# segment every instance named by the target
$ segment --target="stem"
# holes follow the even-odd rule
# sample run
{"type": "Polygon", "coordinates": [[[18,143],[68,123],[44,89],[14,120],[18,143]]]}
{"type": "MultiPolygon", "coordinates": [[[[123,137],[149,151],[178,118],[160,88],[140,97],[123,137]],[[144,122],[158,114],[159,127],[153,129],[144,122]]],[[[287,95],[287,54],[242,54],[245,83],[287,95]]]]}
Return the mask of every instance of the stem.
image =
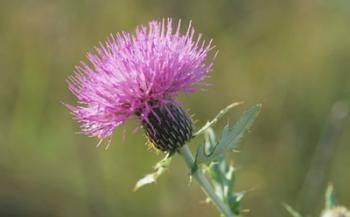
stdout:
{"type": "Polygon", "coordinates": [[[222,214],[226,217],[235,217],[227,206],[216,194],[213,189],[206,176],[198,168],[193,171],[193,168],[196,168],[197,166],[195,163],[194,159],[190,150],[186,144],[178,150],[179,153],[183,158],[186,163],[186,164],[190,171],[192,171],[192,175],[201,187],[208,197],[222,214]]]}

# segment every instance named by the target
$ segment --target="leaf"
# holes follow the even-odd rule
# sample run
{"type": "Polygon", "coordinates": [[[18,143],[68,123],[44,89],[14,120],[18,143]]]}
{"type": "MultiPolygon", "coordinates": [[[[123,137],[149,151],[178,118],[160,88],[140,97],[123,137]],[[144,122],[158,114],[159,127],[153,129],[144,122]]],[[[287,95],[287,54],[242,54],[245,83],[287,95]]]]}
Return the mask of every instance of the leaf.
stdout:
{"type": "Polygon", "coordinates": [[[172,154],[167,154],[165,158],[164,158],[160,161],[154,166],[154,172],[146,175],[144,177],[137,181],[136,185],[135,183],[134,191],[135,191],[144,186],[150,184],[155,183],[160,176],[167,170],[171,162],[172,156],[172,154]]]}
{"type": "MultiPolygon", "coordinates": [[[[221,137],[218,143],[214,145],[212,149],[208,151],[205,144],[199,145],[196,156],[196,164],[207,164],[216,160],[220,157],[224,155],[227,151],[232,150],[235,148],[244,134],[252,125],[254,121],[258,115],[261,109],[261,104],[259,104],[254,106],[245,112],[236,123],[232,128],[227,124],[224,128],[222,132],[221,137]]],[[[209,138],[207,134],[206,139],[207,144],[209,138]]],[[[205,128],[208,129],[209,127],[205,128]]]]}
{"type": "Polygon", "coordinates": [[[204,133],[206,129],[210,128],[212,126],[217,123],[218,120],[228,112],[228,111],[237,106],[243,104],[243,102],[236,102],[229,105],[225,108],[220,111],[214,118],[212,121],[208,121],[202,128],[193,134],[194,137],[199,135],[200,134],[204,133]]]}
{"type": "MultiPolygon", "coordinates": [[[[235,192],[235,170],[233,166],[228,163],[224,156],[221,156],[218,161],[211,164],[207,169],[210,180],[216,193],[219,197],[230,209],[233,214],[239,215],[241,211],[240,208],[240,203],[245,193],[246,192],[235,192]]],[[[206,141],[205,146],[206,151],[212,151],[216,144],[215,134],[212,128],[208,128],[205,132],[206,141]]]]}
{"type": "Polygon", "coordinates": [[[211,127],[231,108],[241,103],[238,104],[232,104],[220,112],[212,121],[207,123],[203,128],[196,133],[196,135],[204,133],[205,143],[199,146],[197,152],[195,162],[196,167],[193,169],[198,169],[199,164],[204,164],[203,168],[207,171],[210,178],[210,181],[214,189],[216,195],[229,207],[232,214],[238,215],[241,213],[240,204],[246,192],[235,192],[235,168],[229,163],[227,161],[224,154],[228,151],[234,149],[247,130],[251,127],[261,108],[261,105],[254,106],[245,112],[238,120],[233,127],[226,125],[223,130],[219,141],[217,141],[214,131],[211,127]]]}
{"type": "Polygon", "coordinates": [[[302,215],[293,208],[287,204],[283,203],[284,206],[289,213],[294,217],[302,217],[302,215]]]}
{"type": "Polygon", "coordinates": [[[233,214],[238,215],[241,213],[240,207],[240,203],[244,196],[246,192],[235,192],[235,170],[233,166],[229,164],[223,156],[217,163],[212,163],[208,171],[211,181],[216,193],[221,199],[225,203],[229,206],[233,214]]]}

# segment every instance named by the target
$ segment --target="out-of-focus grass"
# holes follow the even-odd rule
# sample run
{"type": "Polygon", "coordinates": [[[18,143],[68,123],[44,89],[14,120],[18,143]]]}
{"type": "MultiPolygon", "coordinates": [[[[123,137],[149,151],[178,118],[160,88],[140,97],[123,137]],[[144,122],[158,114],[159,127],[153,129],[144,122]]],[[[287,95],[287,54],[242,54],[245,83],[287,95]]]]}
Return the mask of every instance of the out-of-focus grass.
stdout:
{"type": "MultiPolygon", "coordinates": [[[[137,1],[27,1],[2,2],[0,9],[0,208],[0,216],[122,216],[168,217],[175,216],[217,216],[215,209],[197,203],[205,197],[194,183],[189,190],[184,164],[176,158],[169,172],[155,185],[142,189],[136,193],[132,192],[133,185],[161,157],[146,151],[142,133],[131,134],[135,125],[132,121],[125,127],[128,132],[125,143],[121,142],[121,130],[117,130],[109,151],[94,148],[97,141],[74,133],[79,130],[60,101],[71,102],[75,100],[67,89],[65,79],[88,51],[112,32],[124,30],[131,31],[137,24],[145,23],[154,18],[169,17],[182,18],[185,22],[192,19],[195,26],[207,39],[212,38],[220,52],[213,72],[207,81],[213,84],[208,91],[181,98],[183,102],[199,120],[198,126],[232,101],[244,100],[248,104],[263,103],[263,110],[251,134],[244,139],[240,153],[233,155],[240,169],[238,173],[239,190],[255,188],[245,199],[244,207],[251,209],[250,216],[289,216],[280,204],[284,200],[304,213],[319,213],[324,186],[310,196],[319,199],[310,204],[305,203],[301,192],[318,146],[324,132],[331,107],[338,101],[349,104],[350,88],[350,43],[349,36],[350,4],[345,0],[328,1],[324,0],[306,1],[235,1],[228,0],[210,1],[137,1]]],[[[333,180],[339,200],[346,204],[350,204],[350,175],[348,171],[350,148],[350,123],[346,118],[338,136],[331,145],[335,151],[324,168],[318,168],[325,173],[326,181],[333,180]]],[[[242,110],[237,109],[237,113],[232,112],[228,119],[236,117],[242,110]]]]}

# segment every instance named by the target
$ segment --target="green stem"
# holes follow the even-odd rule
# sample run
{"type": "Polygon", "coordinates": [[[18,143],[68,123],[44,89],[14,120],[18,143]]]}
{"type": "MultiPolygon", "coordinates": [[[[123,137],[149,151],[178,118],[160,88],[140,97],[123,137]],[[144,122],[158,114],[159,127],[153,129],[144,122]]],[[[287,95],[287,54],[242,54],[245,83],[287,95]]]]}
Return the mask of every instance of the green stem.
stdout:
{"type": "Polygon", "coordinates": [[[201,187],[202,189],[217,208],[225,217],[234,217],[234,216],[228,207],[216,194],[213,189],[207,178],[202,172],[201,170],[196,168],[195,162],[191,152],[187,145],[186,144],[178,150],[179,153],[183,158],[186,163],[187,166],[192,173],[192,175],[201,187]]]}

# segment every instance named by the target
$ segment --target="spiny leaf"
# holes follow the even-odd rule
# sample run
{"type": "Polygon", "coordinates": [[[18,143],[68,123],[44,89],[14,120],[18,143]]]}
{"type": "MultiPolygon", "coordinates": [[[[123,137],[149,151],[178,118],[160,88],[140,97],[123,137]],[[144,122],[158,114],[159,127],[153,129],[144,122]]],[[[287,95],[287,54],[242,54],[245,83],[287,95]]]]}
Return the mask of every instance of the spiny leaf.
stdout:
{"type": "MultiPolygon", "coordinates": [[[[224,156],[221,156],[217,161],[211,164],[207,168],[208,174],[211,179],[210,180],[214,188],[215,192],[224,203],[229,207],[233,214],[239,215],[241,211],[240,208],[240,203],[245,193],[243,192],[235,192],[235,170],[233,166],[228,163],[224,156]]],[[[216,144],[215,134],[212,128],[208,128],[205,132],[206,141],[205,146],[206,151],[212,151],[216,144]]]]}
{"type": "Polygon", "coordinates": [[[223,202],[227,204],[230,209],[234,214],[239,215],[241,211],[240,208],[240,203],[245,193],[246,192],[235,192],[235,170],[233,166],[228,164],[225,158],[220,158],[219,162],[211,164],[209,171],[209,176],[211,177],[211,181],[217,195],[221,198],[223,202]]]}
{"type": "Polygon", "coordinates": [[[155,172],[145,175],[144,177],[137,181],[136,186],[135,184],[134,191],[135,191],[144,186],[150,184],[155,183],[160,176],[167,170],[171,162],[172,156],[171,154],[168,154],[165,158],[158,162],[154,167],[155,172]]]}
{"type": "Polygon", "coordinates": [[[231,109],[239,105],[243,104],[243,102],[236,102],[229,105],[225,108],[220,111],[214,118],[213,120],[209,121],[199,130],[192,135],[195,136],[196,136],[205,132],[205,130],[212,126],[223,116],[231,109]]]}
{"type": "Polygon", "coordinates": [[[196,156],[196,164],[207,164],[218,159],[219,157],[223,156],[226,152],[235,148],[246,131],[250,128],[257,116],[261,109],[261,105],[259,104],[254,106],[245,112],[236,123],[232,128],[227,124],[224,128],[219,142],[215,145],[209,153],[206,149],[205,145],[199,145],[196,156]]]}
{"type": "Polygon", "coordinates": [[[302,217],[302,215],[293,208],[287,204],[283,203],[284,206],[289,213],[294,217],[302,217]]]}

